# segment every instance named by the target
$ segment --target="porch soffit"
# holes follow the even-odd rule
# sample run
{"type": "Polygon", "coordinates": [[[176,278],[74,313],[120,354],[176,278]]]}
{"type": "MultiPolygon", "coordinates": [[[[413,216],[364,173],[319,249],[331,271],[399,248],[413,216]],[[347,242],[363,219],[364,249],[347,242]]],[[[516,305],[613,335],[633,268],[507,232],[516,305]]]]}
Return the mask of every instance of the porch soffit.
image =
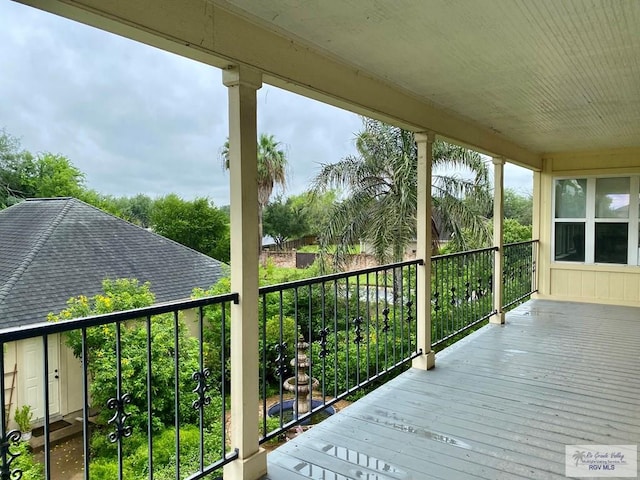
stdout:
{"type": "Polygon", "coordinates": [[[429,129],[458,142],[538,170],[541,166],[540,153],[603,149],[638,146],[640,132],[640,2],[592,1],[461,0],[453,3],[446,0],[387,2],[368,0],[324,0],[318,3],[301,0],[272,0],[263,3],[250,0],[138,0],[20,0],[25,3],[222,68],[238,62],[264,70],[268,82],[344,108],[381,118],[414,130],[429,129]]]}
{"type": "Polygon", "coordinates": [[[350,0],[325,0],[318,2],[291,0],[256,2],[249,0],[218,0],[222,4],[268,28],[275,29],[406,91],[442,109],[462,116],[487,127],[534,152],[589,150],[640,145],[640,2],[593,0],[556,1],[498,0],[408,0],[397,2],[350,0]]]}

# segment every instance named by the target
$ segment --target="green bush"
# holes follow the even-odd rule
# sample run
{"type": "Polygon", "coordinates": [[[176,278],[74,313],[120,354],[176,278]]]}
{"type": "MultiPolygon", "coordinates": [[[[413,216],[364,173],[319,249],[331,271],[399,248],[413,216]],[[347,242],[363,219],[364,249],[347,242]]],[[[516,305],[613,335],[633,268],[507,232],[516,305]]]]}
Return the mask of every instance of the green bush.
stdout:
{"type": "Polygon", "coordinates": [[[27,442],[20,441],[14,446],[10,446],[10,451],[15,454],[19,454],[12,463],[12,470],[16,469],[22,471],[22,480],[44,480],[44,468],[42,464],[35,461],[34,457],[27,442]]]}
{"type": "MultiPolygon", "coordinates": [[[[154,479],[163,480],[176,479],[176,437],[174,428],[167,428],[153,436],[153,457],[154,479]]],[[[136,440],[132,437],[123,440],[123,476],[128,479],[141,480],[149,478],[148,461],[149,455],[147,437],[141,435],[136,440]]],[[[192,424],[180,428],[180,469],[183,476],[187,476],[200,470],[200,428],[192,424]]],[[[100,455],[96,458],[92,458],[90,466],[90,477],[95,480],[111,480],[117,477],[118,467],[117,450],[96,437],[92,442],[92,449],[93,455],[100,455]]],[[[204,463],[205,467],[222,458],[221,432],[220,423],[204,430],[204,463]]],[[[105,434],[100,436],[102,438],[106,438],[105,434]]],[[[217,404],[221,405],[218,398],[217,404]]]]}
{"type": "MultiPolygon", "coordinates": [[[[180,398],[180,420],[187,423],[196,421],[196,412],[191,406],[194,396],[191,392],[195,385],[191,375],[199,369],[199,350],[198,341],[190,336],[182,318],[176,323],[172,314],[156,315],[151,320],[151,357],[152,391],[147,393],[147,327],[145,321],[130,321],[120,325],[121,376],[122,392],[130,394],[131,403],[125,405],[125,411],[131,415],[127,423],[137,431],[147,432],[147,394],[152,396],[152,424],[155,431],[174,423],[175,411],[175,365],[179,363],[178,387],[180,392],[185,392],[180,398]],[[178,354],[174,351],[176,334],[178,338],[178,354]]],[[[98,422],[105,424],[114,412],[106,408],[108,400],[117,396],[116,324],[109,324],[87,329],[88,372],[91,378],[90,391],[93,405],[99,408],[98,422]]],[[[113,281],[107,280],[103,282],[104,294],[97,295],[90,299],[82,296],[69,300],[69,307],[58,314],[49,316],[50,320],[56,321],[147,306],[155,302],[148,283],[141,285],[136,280],[120,279],[113,281]]],[[[67,333],[67,343],[78,357],[82,352],[82,339],[80,330],[67,333]]]]}

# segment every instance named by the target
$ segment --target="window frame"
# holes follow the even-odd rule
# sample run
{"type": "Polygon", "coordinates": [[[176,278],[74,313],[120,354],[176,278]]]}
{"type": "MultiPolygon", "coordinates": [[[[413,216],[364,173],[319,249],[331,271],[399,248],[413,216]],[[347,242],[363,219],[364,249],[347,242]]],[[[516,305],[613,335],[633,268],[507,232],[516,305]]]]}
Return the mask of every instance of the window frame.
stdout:
{"type": "Polygon", "coordinates": [[[551,237],[551,263],[615,266],[640,266],[640,173],[629,174],[571,175],[556,176],[552,177],[552,193],[551,212],[552,216],[551,237]],[[630,197],[628,218],[596,218],[596,180],[604,178],[629,178],[629,193],[630,197]],[[627,223],[627,263],[595,263],[595,233],[597,223],[627,223]],[[565,180],[578,180],[585,178],[587,182],[586,197],[586,209],[584,218],[568,218],[556,217],[556,186],[558,181],[565,180]],[[585,227],[584,261],[556,260],[556,227],[557,223],[584,223],[585,227]]]}

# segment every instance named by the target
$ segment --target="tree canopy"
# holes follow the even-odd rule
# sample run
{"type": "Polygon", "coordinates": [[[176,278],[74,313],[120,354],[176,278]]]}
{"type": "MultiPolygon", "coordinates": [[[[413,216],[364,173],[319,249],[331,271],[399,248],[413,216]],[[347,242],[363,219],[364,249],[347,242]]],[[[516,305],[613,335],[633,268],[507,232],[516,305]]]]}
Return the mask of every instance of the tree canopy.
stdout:
{"type": "Polygon", "coordinates": [[[308,227],[306,218],[303,209],[300,205],[295,205],[292,197],[284,199],[280,196],[278,196],[264,208],[263,219],[264,233],[271,236],[274,240],[278,248],[282,248],[285,242],[291,239],[298,238],[306,234],[308,227]]]}
{"type": "Polygon", "coordinates": [[[322,194],[314,195],[309,192],[290,196],[285,199],[280,194],[265,207],[263,215],[264,233],[273,237],[277,247],[281,248],[286,241],[307,236],[318,236],[328,222],[330,213],[336,200],[335,191],[329,191],[322,194]]]}
{"type": "MultiPolygon", "coordinates": [[[[345,198],[336,204],[331,213],[327,227],[321,236],[323,246],[338,244],[337,259],[352,245],[361,240],[369,242],[379,262],[402,260],[406,246],[416,237],[417,167],[417,150],[413,133],[375,120],[364,118],[362,131],[356,137],[357,155],[347,157],[334,164],[325,164],[314,180],[314,192],[323,192],[333,188],[341,188],[345,198]]],[[[441,231],[450,233],[461,248],[465,248],[467,239],[463,232],[468,231],[488,242],[489,237],[485,218],[477,207],[490,201],[489,171],[479,154],[460,147],[437,141],[434,145],[433,157],[434,169],[432,192],[433,201],[432,226],[436,239],[439,225],[441,231]],[[470,197],[476,198],[472,203],[464,200],[470,197]]]]}
{"type": "Polygon", "coordinates": [[[155,201],[151,215],[151,223],[155,232],[200,252],[225,262],[229,262],[230,243],[228,219],[224,213],[218,209],[206,198],[197,198],[192,201],[183,200],[175,194],[170,194],[155,201]]]}
{"type": "Polygon", "coordinates": [[[522,225],[532,225],[532,199],[531,195],[523,195],[518,193],[514,190],[507,187],[504,191],[504,217],[508,219],[513,219],[518,221],[522,225]]]}
{"type": "Polygon", "coordinates": [[[0,208],[4,208],[25,198],[69,197],[80,197],[84,189],[84,174],[72,164],[70,160],[63,156],[50,153],[43,153],[35,155],[21,148],[19,140],[3,131],[0,134],[0,208]]]}

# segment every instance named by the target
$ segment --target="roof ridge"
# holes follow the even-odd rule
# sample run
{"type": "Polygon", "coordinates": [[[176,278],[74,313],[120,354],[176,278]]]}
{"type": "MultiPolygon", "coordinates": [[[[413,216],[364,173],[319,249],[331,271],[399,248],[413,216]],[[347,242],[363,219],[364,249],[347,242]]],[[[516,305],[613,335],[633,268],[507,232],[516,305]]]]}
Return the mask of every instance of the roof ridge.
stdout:
{"type": "Polygon", "coordinates": [[[65,205],[46,229],[38,238],[30,252],[26,255],[21,263],[14,271],[7,281],[0,288],[0,305],[2,304],[13,287],[24,273],[37,255],[43,246],[60,223],[73,204],[72,199],[65,199],[65,205]]]}

